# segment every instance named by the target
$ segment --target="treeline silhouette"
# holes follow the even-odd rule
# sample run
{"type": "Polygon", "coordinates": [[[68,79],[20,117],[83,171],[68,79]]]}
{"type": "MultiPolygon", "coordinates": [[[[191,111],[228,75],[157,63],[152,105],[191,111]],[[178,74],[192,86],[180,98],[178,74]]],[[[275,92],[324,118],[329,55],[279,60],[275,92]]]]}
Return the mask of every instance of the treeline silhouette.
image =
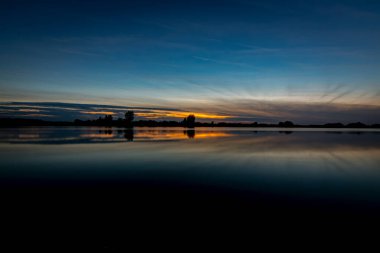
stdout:
{"type": "Polygon", "coordinates": [[[305,125],[295,124],[290,121],[279,122],[278,124],[271,124],[254,122],[252,123],[243,123],[221,122],[216,123],[212,122],[196,122],[196,118],[194,115],[190,115],[181,121],[170,121],[162,120],[164,121],[148,120],[139,120],[135,121],[134,112],[132,111],[125,112],[125,118],[120,118],[114,119],[112,115],[106,115],[94,120],[83,120],[77,119],[72,122],[62,121],[48,121],[36,119],[14,118],[0,118],[0,127],[36,126],[95,126],[118,127],[132,128],[135,127],[184,127],[188,128],[201,127],[272,127],[291,128],[295,127],[312,128],[380,128],[380,124],[367,125],[360,122],[346,124],[340,123],[329,123],[321,125],[305,125]]]}

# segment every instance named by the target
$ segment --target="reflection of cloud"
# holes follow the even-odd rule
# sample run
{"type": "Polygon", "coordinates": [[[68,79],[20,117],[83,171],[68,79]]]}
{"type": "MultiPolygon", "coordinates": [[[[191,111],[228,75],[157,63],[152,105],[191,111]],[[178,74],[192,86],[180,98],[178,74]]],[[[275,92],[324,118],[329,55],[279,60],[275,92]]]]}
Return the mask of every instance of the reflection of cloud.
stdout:
{"type": "Polygon", "coordinates": [[[0,142],[21,143],[61,144],[89,143],[106,142],[124,142],[128,133],[135,142],[158,141],[182,141],[190,138],[201,139],[213,139],[236,136],[232,132],[216,129],[210,130],[206,129],[198,130],[183,130],[183,128],[135,128],[132,132],[127,132],[121,129],[111,128],[97,128],[93,127],[89,128],[65,128],[65,134],[63,134],[55,128],[37,128],[13,129],[9,131],[0,132],[0,142]]]}
{"type": "MultiPolygon", "coordinates": [[[[216,154],[235,155],[249,157],[255,155],[264,155],[278,157],[291,155],[295,157],[302,155],[317,154],[323,154],[329,157],[333,154],[339,153],[362,154],[373,155],[373,157],[378,157],[380,150],[379,140],[380,132],[363,132],[360,134],[349,132],[342,132],[338,133],[327,131],[314,131],[302,132],[294,131],[290,136],[285,134],[273,131],[260,131],[254,132],[247,130],[222,129],[213,131],[199,131],[195,130],[195,138],[201,139],[194,146],[189,143],[173,147],[173,149],[184,149],[190,153],[202,153],[206,152],[216,154]],[[204,134],[204,139],[200,138],[204,134]]],[[[157,130],[157,135],[153,136],[152,141],[159,140],[160,133],[157,130]]]]}
{"type": "MultiPolygon", "coordinates": [[[[139,140],[175,140],[188,139],[189,135],[186,131],[184,132],[181,130],[164,130],[160,129],[154,130],[142,130],[140,129],[134,132],[134,139],[138,141],[139,140]]],[[[220,137],[225,137],[234,136],[230,133],[223,131],[216,130],[214,131],[200,131],[194,130],[193,136],[191,136],[191,138],[200,139],[215,138],[220,137]]]]}
{"type": "MultiPolygon", "coordinates": [[[[347,160],[341,159],[344,157],[355,160],[359,169],[367,157],[372,160],[380,156],[380,132],[363,132],[359,133],[347,132],[337,132],[321,130],[315,131],[294,131],[290,136],[274,131],[252,131],[248,129],[200,128],[189,134],[181,128],[135,128],[131,134],[134,142],[133,146],[122,146],[123,150],[129,147],[134,149],[139,154],[145,154],[151,152],[155,154],[170,155],[182,153],[194,157],[203,156],[210,157],[217,156],[221,159],[228,158],[229,162],[261,159],[280,160],[284,158],[310,162],[314,159],[328,159],[329,163],[335,166],[339,164],[347,168],[347,160]],[[194,138],[198,141],[185,141],[194,138]]],[[[66,128],[64,133],[54,128],[23,128],[0,132],[0,142],[6,143],[51,144],[70,144],[123,143],[127,141],[123,130],[119,129],[91,128],[66,128]]],[[[101,150],[105,149],[99,146],[101,150]]]]}

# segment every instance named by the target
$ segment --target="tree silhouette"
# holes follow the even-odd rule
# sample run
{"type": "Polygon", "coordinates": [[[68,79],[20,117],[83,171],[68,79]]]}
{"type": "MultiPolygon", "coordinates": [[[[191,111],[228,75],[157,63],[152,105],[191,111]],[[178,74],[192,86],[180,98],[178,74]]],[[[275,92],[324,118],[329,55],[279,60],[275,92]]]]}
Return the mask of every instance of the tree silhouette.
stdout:
{"type": "Polygon", "coordinates": [[[283,122],[279,122],[278,125],[280,127],[293,127],[294,125],[294,123],[290,121],[287,121],[283,122]]]}
{"type": "Polygon", "coordinates": [[[195,124],[195,116],[192,114],[190,115],[185,118],[184,117],[183,123],[184,127],[193,128],[194,128],[195,124]]]}
{"type": "Polygon", "coordinates": [[[104,119],[105,125],[110,126],[112,125],[113,121],[113,116],[111,115],[105,115],[105,118],[104,119]]]}
{"type": "Polygon", "coordinates": [[[133,127],[134,116],[134,112],[132,111],[127,111],[125,114],[126,127],[131,128],[133,127]]]}
{"type": "Polygon", "coordinates": [[[360,122],[355,122],[357,123],[350,123],[346,125],[346,127],[351,128],[364,128],[368,126],[360,122]]]}

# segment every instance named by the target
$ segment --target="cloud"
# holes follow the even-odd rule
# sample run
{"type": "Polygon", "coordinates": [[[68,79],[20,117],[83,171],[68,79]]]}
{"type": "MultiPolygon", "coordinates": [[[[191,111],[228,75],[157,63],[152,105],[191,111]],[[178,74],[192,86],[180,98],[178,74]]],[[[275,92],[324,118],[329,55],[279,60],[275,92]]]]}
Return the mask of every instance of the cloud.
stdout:
{"type": "Polygon", "coordinates": [[[43,117],[41,118],[51,117],[55,117],[55,115],[43,114],[20,114],[19,117],[30,117],[35,118],[39,118],[43,117]]]}
{"type": "Polygon", "coordinates": [[[138,119],[148,119],[171,120],[178,120],[182,119],[190,114],[194,114],[198,119],[211,120],[219,120],[232,118],[232,116],[223,114],[213,113],[208,113],[201,110],[197,111],[176,109],[175,108],[145,107],[138,107],[116,106],[92,104],[80,104],[44,102],[13,102],[9,103],[0,103],[0,113],[1,117],[34,117],[38,118],[45,117],[50,117],[54,116],[57,120],[73,120],[77,118],[82,119],[93,119],[96,117],[106,115],[110,115],[118,117],[124,117],[124,113],[128,110],[134,110],[138,119]],[[44,108],[43,111],[47,114],[36,114],[36,112],[41,110],[34,108],[44,108]]]}
{"type": "Polygon", "coordinates": [[[40,112],[43,110],[35,109],[20,109],[17,111],[22,112],[40,112]]]}
{"type": "Polygon", "coordinates": [[[346,104],[342,103],[308,102],[272,100],[273,101],[252,99],[217,99],[211,100],[206,104],[194,105],[187,105],[186,110],[206,110],[210,113],[218,113],[232,116],[226,121],[238,121],[251,122],[255,121],[259,122],[276,123],[280,121],[289,120],[302,124],[321,124],[331,122],[338,122],[347,123],[360,121],[369,124],[380,122],[380,106],[376,105],[346,104]]]}
{"type": "Polygon", "coordinates": [[[199,112],[184,111],[172,112],[174,111],[156,110],[151,110],[153,111],[145,112],[137,112],[136,115],[142,117],[153,119],[168,118],[173,118],[182,119],[186,117],[190,114],[194,114],[198,119],[217,119],[219,120],[232,118],[232,116],[216,114],[199,112]]]}
{"type": "Polygon", "coordinates": [[[116,115],[116,113],[111,111],[81,111],[82,114],[98,115],[116,115]]]}
{"type": "Polygon", "coordinates": [[[347,123],[360,121],[364,123],[371,124],[380,122],[380,106],[376,105],[369,105],[316,102],[296,102],[276,100],[277,101],[269,101],[253,99],[236,99],[220,98],[218,99],[211,99],[202,102],[194,100],[188,103],[181,103],[175,101],[167,104],[167,107],[137,107],[117,106],[93,104],[57,103],[50,102],[46,103],[17,102],[0,104],[0,117],[31,117],[43,119],[49,117],[57,121],[66,120],[71,121],[75,119],[94,119],[103,115],[112,115],[115,117],[123,117],[127,110],[134,110],[138,119],[171,120],[178,121],[190,114],[195,114],[199,121],[206,121],[251,122],[274,123],[286,120],[290,120],[300,124],[320,124],[334,122],[338,122],[347,123]],[[180,108],[169,107],[176,105],[180,108]],[[40,109],[41,113],[36,112],[40,109]]]}

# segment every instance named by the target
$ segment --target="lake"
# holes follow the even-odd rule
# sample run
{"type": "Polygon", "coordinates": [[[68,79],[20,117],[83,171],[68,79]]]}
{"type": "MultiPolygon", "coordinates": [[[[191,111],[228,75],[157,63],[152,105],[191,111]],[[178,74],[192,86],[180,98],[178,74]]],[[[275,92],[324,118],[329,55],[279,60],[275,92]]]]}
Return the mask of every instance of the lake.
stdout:
{"type": "MultiPolygon", "coordinates": [[[[196,229],[217,231],[224,228],[252,225],[263,228],[271,225],[314,226],[334,225],[338,227],[375,224],[380,210],[380,131],[375,129],[327,129],[239,128],[198,128],[191,130],[180,128],[137,128],[130,130],[119,128],[77,127],[29,127],[12,129],[0,129],[0,179],[2,194],[2,215],[7,217],[9,234],[31,233],[36,226],[43,227],[49,231],[71,231],[70,235],[89,235],[86,240],[100,246],[111,243],[117,235],[129,232],[137,233],[158,233],[163,226],[178,229],[196,229]]],[[[73,242],[67,238],[66,244],[73,242]]]]}

